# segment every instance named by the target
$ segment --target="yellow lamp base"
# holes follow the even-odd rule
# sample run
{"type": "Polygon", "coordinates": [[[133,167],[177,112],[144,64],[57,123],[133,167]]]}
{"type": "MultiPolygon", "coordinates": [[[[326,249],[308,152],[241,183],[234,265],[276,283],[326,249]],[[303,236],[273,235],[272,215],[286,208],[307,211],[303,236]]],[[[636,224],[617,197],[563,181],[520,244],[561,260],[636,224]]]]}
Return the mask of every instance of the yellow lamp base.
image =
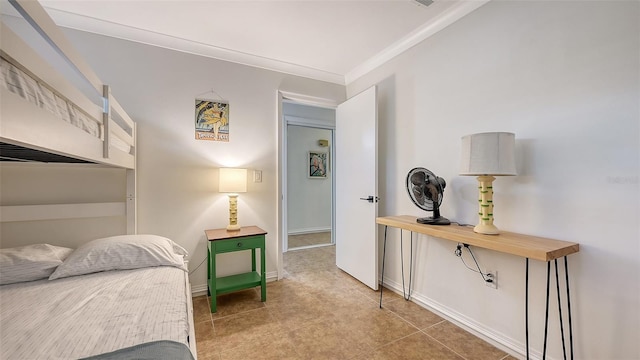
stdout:
{"type": "Polygon", "coordinates": [[[483,234],[496,235],[500,233],[499,229],[494,225],[492,224],[484,224],[480,223],[474,227],[474,232],[483,234]]]}
{"type": "Polygon", "coordinates": [[[229,198],[229,224],[227,227],[227,231],[236,231],[240,230],[241,226],[238,224],[237,217],[237,200],[238,194],[228,194],[229,198]]]}
{"type": "Polygon", "coordinates": [[[478,200],[479,204],[479,210],[478,214],[479,218],[479,223],[474,228],[474,232],[483,234],[496,235],[501,231],[492,223],[494,219],[493,214],[494,205],[493,204],[493,190],[492,183],[496,178],[492,176],[478,176],[477,178],[479,185],[478,187],[479,191],[479,196],[478,200]]]}

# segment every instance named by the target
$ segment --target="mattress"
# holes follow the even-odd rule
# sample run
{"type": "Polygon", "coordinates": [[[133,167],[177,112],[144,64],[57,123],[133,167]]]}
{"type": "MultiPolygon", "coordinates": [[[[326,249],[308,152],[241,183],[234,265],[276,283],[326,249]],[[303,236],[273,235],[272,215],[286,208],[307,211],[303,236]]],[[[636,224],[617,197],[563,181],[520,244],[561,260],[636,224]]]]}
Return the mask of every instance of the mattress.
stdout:
{"type": "Polygon", "coordinates": [[[186,272],[174,267],[161,266],[141,269],[109,271],[54,280],[42,280],[0,286],[0,359],[64,359],[85,357],[105,353],[148,342],[166,340],[179,342],[188,346],[189,326],[188,303],[188,276],[186,272]]]}
{"type": "Polygon", "coordinates": [[[79,128],[97,138],[101,138],[101,124],[82,111],[72,103],[57,94],[47,85],[35,79],[28,74],[4,59],[0,57],[0,85],[5,87],[11,92],[18,95],[36,106],[46,110],[54,115],[58,118],[67,122],[79,128]]]}

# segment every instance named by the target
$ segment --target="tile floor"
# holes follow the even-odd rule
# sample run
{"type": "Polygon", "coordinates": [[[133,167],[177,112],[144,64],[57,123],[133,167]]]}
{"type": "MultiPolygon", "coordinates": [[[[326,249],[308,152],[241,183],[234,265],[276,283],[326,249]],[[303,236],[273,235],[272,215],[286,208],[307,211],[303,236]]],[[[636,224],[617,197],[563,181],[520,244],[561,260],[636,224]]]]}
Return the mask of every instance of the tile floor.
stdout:
{"type": "Polygon", "coordinates": [[[294,249],[294,248],[310,246],[324,244],[331,244],[331,231],[321,232],[305,234],[293,235],[288,236],[288,245],[289,249],[294,249]]]}
{"type": "Polygon", "coordinates": [[[218,313],[209,313],[208,298],[204,296],[194,297],[194,315],[198,355],[199,360],[256,359],[350,359],[358,360],[379,359],[515,359],[507,354],[434,314],[386,289],[383,310],[378,307],[379,292],[374,292],[337,268],[335,264],[335,246],[329,246],[288,252],[284,256],[286,274],[284,280],[267,283],[267,302],[261,303],[259,288],[218,296],[218,313]]]}

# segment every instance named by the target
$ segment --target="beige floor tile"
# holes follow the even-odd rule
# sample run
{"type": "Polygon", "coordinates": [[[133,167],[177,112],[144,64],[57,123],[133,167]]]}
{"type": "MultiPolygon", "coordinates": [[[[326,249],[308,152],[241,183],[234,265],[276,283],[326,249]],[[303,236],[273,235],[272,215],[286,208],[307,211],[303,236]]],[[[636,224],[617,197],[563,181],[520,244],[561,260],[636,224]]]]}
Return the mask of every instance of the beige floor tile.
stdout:
{"type": "Polygon", "coordinates": [[[231,350],[222,352],[221,357],[222,360],[243,360],[250,359],[273,360],[292,360],[301,359],[290,340],[285,336],[275,337],[271,335],[265,335],[257,338],[253,341],[241,344],[231,350]]]}
{"type": "Polygon", "coordinates": [[[316,289],[312,286],[304,286],[290,279],[281,279],[283,280],[267,283],[267,300],[264,304],[268,307],[283,306],[298,298],[306,296],[311,293],[315,293],[316,289]]]}
{"type": "Polygon", "coordinates": [[[267,307],[274,318],[284,327],[288,330],[293,330],[322,320],[331,317],[331,313],[327,311],[327,306],[313,294],[303,294],[290,298],[287,302],[267,307]]]}
{"type": "Polygon", "coordinates": [[[342,322],[340,322],[336,319],[329,319],[296,329],[287,333],[288,338],[294,346],[301,359],[348,359],[366,350],[368,346],[357,334],[353,334],[350,330],[344,327],[342,322]]]}
{"type": "Polygon", "coordinates": [[[502,359],[507,354],[490,344],[448,321],[445,321],[424,330],[422,331],[445,345],[468,360],[483,359],[502,359]]]}
{"type": "Polygon", "coordinates": [[[208,321],[194,323],[195,332],[196,338],[196,345],[201,341],[210,340],[214,338],[214,333],[213,324],[211,320],[206,320],[208,321]]]}
{"type": "Polygon", "coordinates": [[[214,339],[207,339],[203,340],[199,338],[196,343],[198,360],[218,360],[220,357],[220,353],[218,348],[214,339]]]}
{"type": "Polygon", "coordinates": [[[392,342],[419,331],[420,330],[387,310],[374,307],[372,308],[364,308],[348,317],[343,317],[340,321],[341,326],[370,347],[375,348],[392,342]]]}
{"type": "Polygon", "coordinates": [[[199,296],[193,298],[194,322],[195,323],[204,321],[211,320],[210,306],[207,296],[199,296]]]}
{"type": "Polygon", "coordinates": [[[342,292],[318,294],[317,298],[321,303],[326,312],[332,316],[338,318],[350,318],[354,314],[363,310],[364,309],[368,309],[375,310],[379,309],[378,304],[374,301],[356,292],[350,291],[342,291],[342,292]]]}
{"type": "Polygon", "coordinates": [[[294,235],[288,235],[288,245],[289,249],[293,249],[298,247],[305,246],[325,244],[331,244],[331,232],[319,232],[315,233],[304,234],[294,235]]]}
{"type": "Polygon", "coordinates": [[[424,329],[444,321],[444,319],[430,311],[422,307],[411,301],[407,301],[401,298],[397,299],[394,299],[390,301],[384,301],[383,306],[386,309],[392,312],[415,326],[419,329],[424,329]]]}
{"type": "Polygon", "coordinates": [[[411,335],[379,348],[366,352],[353,359],[362,360],[397,360],[401,359],[406,360],[462,360],[464,359],[443,345],[421,332],[418,332],[411,335]]]}
{"type": "Polygon", "coordinates": [[[223,352],[237,347],[242,344],[253,341],[257,338],[264,335],[283,336],[284,332],[282,325],[274,318],[266,308],[262,308],[220,318],[213,321],[214,326],[215,338],[217,347],[223,352]]]}
{"type": "Polygon", "coordinates": [[[212,318],[215,319],[243,312],[265,307],[265,303],[261,302],[261,296],[258,288],[253,288],[245,290],[221,295],[217,296],[217,311],[211,314],[212,318]]]}

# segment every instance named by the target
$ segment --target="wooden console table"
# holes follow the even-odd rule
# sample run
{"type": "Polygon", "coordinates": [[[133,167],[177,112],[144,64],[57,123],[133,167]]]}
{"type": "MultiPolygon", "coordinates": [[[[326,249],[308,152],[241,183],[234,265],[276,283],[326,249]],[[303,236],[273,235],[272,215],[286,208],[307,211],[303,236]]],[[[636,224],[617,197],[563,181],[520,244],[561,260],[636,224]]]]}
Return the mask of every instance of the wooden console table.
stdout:
{"type": "MultiPolygon", "coordinates": [[[[529,281],[529,259],[547,262],[546,301],[545,328],[543,354],[543,359],[546,359],[546,352],[548,328],[550,288],[550,269],[551,261],[555,262],[555,273],[558,296],[558,305],[564,357],[566,359],[565,343],[557,259],[564,257],[566,300],[567,304],[570,350],[571,359],[573,359],[573,338],[571,318],[571,306],[569,290],[569,280],[567,255],[579,252],[579,244],[575,243],[502,231],[499,235],[487,235],[475,233],[472,227],[455,225],[439,226],[416,223],[417,218],[413,216],[396,216],[378,217],[375,222],[385,226],[382,271],[382,282],[384,278],[384,266],[386,251],[387,230],[389,226],[452,241],[521,257],[525,258],[525,316],[526,358],[529,359],[529,323],[528,319],[529,281]]],[[[382,290],[380,296],[380,307],[382,307],[382,290]]]]}
{"type": "Polygon", "coordinates": [[[256,226],[243,227],[237,231],[229,231],[225,229],[204,230],[208,241],[208,279],[207,284],[211,299],[210,304],[211,312],[217,312],[217,295],[248,288],[259,286],[261,287],[261,302],[266,301],[266,280],[265,231],[256,226]],[[218,278],[216,275],[216,255],[229,252],[241,251],[243,250],[251,250],[252,256],[252,271],[245,273],[218,278]],[[256,270],[256,249],[260,249],[261,264],[260,274],[256,270]]]}

